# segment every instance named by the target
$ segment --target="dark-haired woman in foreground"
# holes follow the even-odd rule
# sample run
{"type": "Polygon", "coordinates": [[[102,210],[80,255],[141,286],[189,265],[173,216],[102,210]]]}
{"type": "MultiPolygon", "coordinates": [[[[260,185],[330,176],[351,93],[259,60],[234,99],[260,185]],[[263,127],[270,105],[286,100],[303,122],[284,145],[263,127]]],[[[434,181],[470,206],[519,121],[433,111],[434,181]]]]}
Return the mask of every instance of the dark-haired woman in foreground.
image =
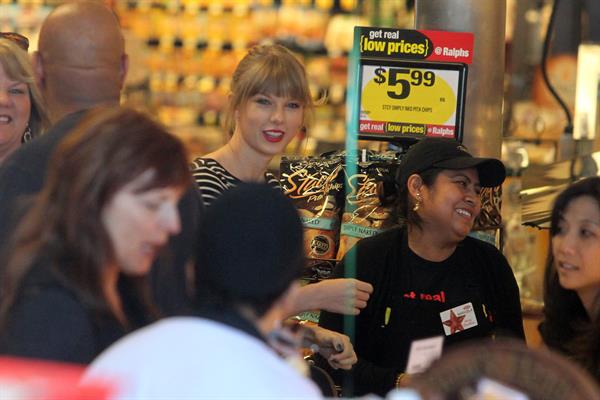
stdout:
{"type": "Polygon", "coordinates": [[[110,108],[91,112],[60,145],[51,161],[46,184],[23,219],[15,234],[2,279],[2,300],[0,304],[0,353],[21,356],[82,363],[88,363],[105,348],[127,332],[147,323],[153,312],[144,295],[145,289],[140,279],[147,274],[157,253],[181,227],[176,203],[191,182],[183,144],[160,126],[139,112],[124,108],[110,108]]]}

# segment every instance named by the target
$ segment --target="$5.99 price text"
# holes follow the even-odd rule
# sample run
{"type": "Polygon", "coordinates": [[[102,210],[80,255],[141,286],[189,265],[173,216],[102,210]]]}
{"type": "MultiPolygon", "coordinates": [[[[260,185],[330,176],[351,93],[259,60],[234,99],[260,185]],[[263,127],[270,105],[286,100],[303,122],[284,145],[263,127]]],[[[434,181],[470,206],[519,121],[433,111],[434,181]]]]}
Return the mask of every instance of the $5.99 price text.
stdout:
{"type": "Polygon", "coordinates": [[[454,126],[456,122],[456,109],[459,80],[459,72],[454,70],[438,70],[422,68],[399,68],[376,65],[362,65],[361,100],[361,121],[367,120],[385,122],[396,122],[446,126],[454,126]]]}

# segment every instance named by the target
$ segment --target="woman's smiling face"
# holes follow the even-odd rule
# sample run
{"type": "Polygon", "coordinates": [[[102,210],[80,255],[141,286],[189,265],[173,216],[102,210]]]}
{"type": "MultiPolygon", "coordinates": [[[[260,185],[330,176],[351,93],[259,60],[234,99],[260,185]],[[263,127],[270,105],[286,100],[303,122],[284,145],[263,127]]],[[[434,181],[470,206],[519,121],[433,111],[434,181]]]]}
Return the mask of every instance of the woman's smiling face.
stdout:
{"type": "Polygon", "coordinates": [[[31,101],[28,87],[26,83],[13,80],[7,74],[0,62],[0,160],[20,146],[22,137],[30,117],[31,107],[31,101]]]}
{"type": "Polygon", "coordinates": [[[304,118],[304,107],[300,101],[290,98],[267,94],[255,94],[236,113],[236,130],[234,134],[238,134],[242,136],[243,141],[257,153],[269,156],[275,156],[282,153],[287,145],[301,129],[304,118]]]}
{"type": "Polygon", "coordinates": [[[435,179],[434,183],[430,186],[423,185],[421,191],[422,203],[418,212],[423,221],[422,228],[433,230],[439,233],[445,233],[449,241],[462,241],[470,232],[476,218],[480,212],[481,206],[479,176],[475,168],[456,170],[442,170],[435,179]]]}

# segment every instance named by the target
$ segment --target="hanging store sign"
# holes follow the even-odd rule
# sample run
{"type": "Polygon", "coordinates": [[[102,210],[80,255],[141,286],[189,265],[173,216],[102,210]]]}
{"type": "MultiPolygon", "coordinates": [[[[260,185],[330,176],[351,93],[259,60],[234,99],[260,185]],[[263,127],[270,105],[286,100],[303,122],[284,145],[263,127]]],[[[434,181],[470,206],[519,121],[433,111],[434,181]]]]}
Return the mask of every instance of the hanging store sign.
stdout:
{"type": "Polygon", "coordinates": [[[472,62],[473,46],[473,34],[469,33],[365,27],[356,27],[354,32],[353,67],[354,84],[350,93],[353,131],[362,139],[391,140],[401,138],[417,138],[425,136],[450,137],[462,141],[462,133],[468,64],[472,62]]]}

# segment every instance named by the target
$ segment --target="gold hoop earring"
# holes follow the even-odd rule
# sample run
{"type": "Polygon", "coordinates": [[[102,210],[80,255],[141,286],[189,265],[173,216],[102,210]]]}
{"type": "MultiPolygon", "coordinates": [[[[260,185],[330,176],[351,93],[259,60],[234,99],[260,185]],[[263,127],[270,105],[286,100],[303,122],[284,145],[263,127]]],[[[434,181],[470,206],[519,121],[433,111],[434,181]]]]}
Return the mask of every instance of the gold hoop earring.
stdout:
{"type": "Polygon", "coordinates": [[[421,198],[420,194],[417,194],[416,197],[416,201],[412,209],[413,212],[417,212],[420,208],[421,202],[421,198]]]}

